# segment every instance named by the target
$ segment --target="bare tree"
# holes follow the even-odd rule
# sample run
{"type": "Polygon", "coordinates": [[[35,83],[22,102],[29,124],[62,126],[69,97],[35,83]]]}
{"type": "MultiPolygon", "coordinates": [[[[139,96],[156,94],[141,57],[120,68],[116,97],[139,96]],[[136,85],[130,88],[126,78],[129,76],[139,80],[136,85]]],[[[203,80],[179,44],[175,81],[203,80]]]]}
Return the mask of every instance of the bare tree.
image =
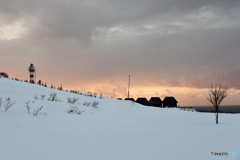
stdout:
{"type": "Polygon", "coordinates": [[[228,94],[227,95],[228,88],[228,84],[223,80],[219,80],[218,82],[212,83],[210,84],[208,93],[207,97],[206,97],[208,101],[212,104],[215,110],[216,120],[216,124],[218,124],[218,117],[219,109],[220,105],[224,98],[226,98],[228,94]]]}

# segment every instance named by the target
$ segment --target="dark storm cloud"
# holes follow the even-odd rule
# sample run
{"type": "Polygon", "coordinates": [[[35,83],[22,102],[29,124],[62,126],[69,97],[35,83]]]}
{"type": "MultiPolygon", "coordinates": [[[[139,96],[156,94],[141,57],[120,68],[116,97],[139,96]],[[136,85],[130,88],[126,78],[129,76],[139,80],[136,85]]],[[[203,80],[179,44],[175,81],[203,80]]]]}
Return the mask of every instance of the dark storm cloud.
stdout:
{"type": "MultiPolygon", "coordinates": [[[[23,21],[26,32],[21,38],[9,41],[1,40],[0,43],[1,50],[0,52],[1,56],[22,57],[24,63],[31,60],[36,62],[40,66],[44,63],[42,71],[51,72],[56,74],[53,78],[60,78],[63,74],[69,77],[76,77],[71,80],[72,83],[78,83],[76,79],[81,79],[81,82],[96,81],[102,81],[106,79],[114,81],[123,81],[128,73],[132,73],[136,78],[139,84],[143,83],[166,84],[173,86],[204,87],[217,76],[226,75],[234,87],[239,88],[238,82],[240,66],[238,65],[240,57],[239,51],[240,33],[239,13],[240,13],[240,0],[199,0],[123,0],[119,1],[115,0],[43,0],[39,1],[27,0],[0,0],[0,14],[1,26],[11,24],[16,21],[23,21]]],[[[10,58],[13,62],[19,59],[10,58]]]]}
{"type": "Polygon", "coordinates": [[[170,14],[174,16],[179,14],[187,14],[190,12],[205,6],[213,6],[229,9],[239,6],[240,2],[237,0],[227,0],[229,1],[221,0],[199,0],[195,1],[189,0],[180,0],[182,1],[174,0],[124,0],[120,1],[102,0],[95,1],[93,0],[84,0],[80,1],[72,0],[67,1],[63,0],[46,0],[38,1],[26,0],[22,1],[12,0],[2,0],[0,3],[0,11],[2,19],[6,19],[13,20],[28,17],[30,29],[31,34],[45,37],[62,38],[81,38],[87,41],[91,36],[92,31],[97,27],[103,27],[121,24],[122,23],[128,23],[150,19],[155,16],[162,16],[170,14]],[[34,21],[30,21],[31,18],[34,21]],[[32,25],[31,23],[37,23],[32,25]]]}

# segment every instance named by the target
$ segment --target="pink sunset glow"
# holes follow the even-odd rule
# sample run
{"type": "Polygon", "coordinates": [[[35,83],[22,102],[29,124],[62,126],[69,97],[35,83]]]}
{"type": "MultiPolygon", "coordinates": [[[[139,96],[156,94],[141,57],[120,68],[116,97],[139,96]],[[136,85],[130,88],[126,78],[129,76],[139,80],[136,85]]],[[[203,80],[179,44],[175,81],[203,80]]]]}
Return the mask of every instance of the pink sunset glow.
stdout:
{"type": "Polygon", "coordinates": [[[85,92],[89,91],[103,94],[110,97],[114,95],[114,89],[116,97],[125,98],[127,94],[128,74],[132,75],[130,95],[135,98],[158,96],[162,99],[166,96],[174,96],[179,102],[179,106],[192,105],[207,105],[206,96],[207,88],[211,82],[216,81],[223,76],[230,85],[229,95],[224,104],[239,104],[240,90],[240,56],[239,52],[240,48],[239,42],[240,32],[240,4],[238,0],[228,1],[205,1],[193,2],[189,0],[180,1],[176,0],[165,0],[157,1],[153,0],[113,1],[68,1],[60,0],[46,1],[30,1],[0,2],[0,18],[1,22],[0,29],[0,72],[7,72],[11,78],[29,79],[28,67],[32,62],[36,67],[36,78],[50,84],[58,85],[62,84],[65,89],[71,89],[85,92]]]}

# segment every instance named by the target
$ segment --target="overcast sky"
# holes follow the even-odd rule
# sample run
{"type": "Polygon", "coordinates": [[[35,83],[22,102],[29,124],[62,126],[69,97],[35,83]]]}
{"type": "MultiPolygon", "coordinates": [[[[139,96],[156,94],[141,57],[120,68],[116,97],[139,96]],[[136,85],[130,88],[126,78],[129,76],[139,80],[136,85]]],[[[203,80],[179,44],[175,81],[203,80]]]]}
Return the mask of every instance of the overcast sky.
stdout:
{"type": "Polygon", "coordinates": [[[240,0],[0,0],[0,71],[6,72],[12,77],[17,77],[21,79],[28,79],[27,67],[33,62],[37,69],[37,79],[58,85],[62,83],[64,87],[86,91],[101,92],[111,97],[115,87],[116,95],[123,98],[127,93],[128,74],[130,73],[132,77],[131,93],[133,97],[140,96],[161,96],[176,96],[181,105],[198,104],[206,104],[205,91],[211,81],[217,81],[219,77],[224,77],[229,82],[232,89],[227,103],[239,104],[240,88],[240,4],[240,0]]]}

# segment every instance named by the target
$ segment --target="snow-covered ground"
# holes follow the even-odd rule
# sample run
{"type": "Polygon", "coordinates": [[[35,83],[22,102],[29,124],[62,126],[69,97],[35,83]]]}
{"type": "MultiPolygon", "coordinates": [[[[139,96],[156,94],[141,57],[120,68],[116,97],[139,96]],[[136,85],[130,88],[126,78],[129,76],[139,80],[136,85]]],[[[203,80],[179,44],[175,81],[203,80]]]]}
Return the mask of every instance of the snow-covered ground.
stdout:
{"type": "Polygon", "coordinates": [[[202,113],[182,111],[178,109],[167,109],[148,107],[144,107],[138,104],[132,102],[103,98],[94,98],[46,88],[38,85],[4,79],[0,78],[0,98],[2,98],[2,102],[0,114],[0,160],[209,160],[215,160],[219,159],[240,160],[240,118],[239,114],[220,114],[220,124],[216,126],[214,116],[212,113],[202,113]],[[11,98],[10,102],[16,102],[7,112],[4,111],[7,96],[11,98]],[[69,114],[70,105],[78,108],[78,111],[85,111],[80,114],[69,114]],[[53,102],[47,100],[50,93],[56,93],[58,100],[53,102]],[[228,152],[229,156],[211,156],[212,151],[220,153],[228,152]],[[67,98],[79,98],[77,104],[68,104],[67,98]],[[33,112],[43,106],[37,116],[33,116],[33,112]],[[29,102],[30,111],[29,115],[26,106],[26,102],[29,102]],[[99,102],[96,108],[92,107],[93,102],[99,102]],[[231,152],[238,154],[237,156],[230,156],[231,152]],[[42,95],[46,95],[42,101],[42,95]]]}

